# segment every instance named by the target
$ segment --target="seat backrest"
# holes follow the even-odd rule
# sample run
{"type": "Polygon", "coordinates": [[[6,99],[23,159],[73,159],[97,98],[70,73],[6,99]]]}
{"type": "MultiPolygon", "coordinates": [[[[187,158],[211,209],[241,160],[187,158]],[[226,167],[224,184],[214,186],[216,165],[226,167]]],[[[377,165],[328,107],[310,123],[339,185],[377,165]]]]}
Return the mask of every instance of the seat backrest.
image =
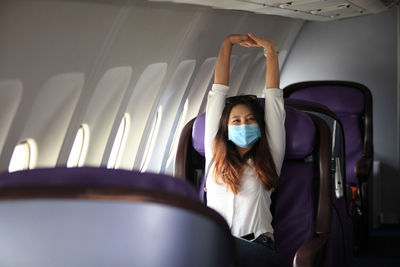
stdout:
{"type": "Polygon", "coordinates": [[[164,192],[176,194],[192,198],[197,199],[197,195],[194,189],[189,183],[171,178],[170,176],[160,174],[142,173],[136,171],[132,171],[90,167],[74,168],[59,167],[57,168],[48,168],[29,170],[25,170],[12,173],[4,173],[0,175],[0,189],[5,190],[16,187],[43,187],[47,186],[58,187],[92,187],[123,188],[127,189],[129,188],[158,190],[164,192]]]}
{"type": "Polygon", "coordinates": [[[366,181],[372,169],[373,150],[372,131],[372,96],[370,90],[366,87],[358,83],[341,81],[315,81],[311,82],[303,82],[290,85],[284,89],[284,97],[306,100],[325,105],[339,117],[343,125],[346,143],[346,174],[347,182],[354,185],[358,185],[360,181],[366,181]]]}
{"type": "Polygon", "coordinates": [[[327,107],[319,103],[304,100],[300,99],[290,98],[285,98],[285,104],[296,109],[315,115],[323,119],[327,124],[330,130],[332,137],[332,162],[334,162],[333,170],[334,174],[333,184],[335,192],[335,197],[338,199],[343,197],[346,198],[346,189],[345,185],[347,184],[346,179],[346,170],[345,166],[346,162],[345,151],[345,140],[343,126],[341,121],[339,117],[327,107]]]}
{"type": "Polygon", "coordinates": [[[328,124],[332,138],[332,163],[333,163],[331,175],[332,187],[332,212],[331,235],[328,251],[327,260],[327,267],[332,266],[352,266],[353,256],[353,226],[349,210],[351,199],[347,199],[346,191],[350,190],[346,184],[344,134],[342,123],[335,113],[326,107],[318,103],[293,98],[291,99],[285,99],[285,104],[298,109],[322,118],[328,124]]]}
{"type": "MultiPolygon", "coordinates": [[[[305,243],[317,236],[321,238],[326,247],[330,229],[330,196],[331,192],[330,179],[330,172],[331,138],[328,127],[321,119],[315,118],[318,124],[306,114],[286,106],[286,154],[278,187],[275,193],[272,205],[273,209],[275,235],[280,257],[281,266],[291,266],[296,253],[300,253],[297,258],[302,259],[304,252],[298,251],[305,243]]],[[[187,124],[181,136],[180,145],[178,149],[178,154],[194,155],[198,157],[204,157],[204,113],[187,124]]],[[[186,170],[194,167],[189,164],[196,160],[186,158],[186,164],[179,162],[175,165],[182,169],[176,169],[176,173],[184,177],[195,172],[186,170]]],[[[192,181],[196,179],[201,179],[204,166],[195,165],[199,170],[200,175],[187,177],[186,179],[192,181]]],[[[196,180],[193,184],[203,184],[196,180]]],[[[260,99],[261,105],[263,107],[263,99],[260,99]]]]}
{"type": "Polygon", "coordinates": [[[204,176],[205,160],[204,143],[205,121],[205,114],[201,114],[187,123],[181,133],[176,156],[174,176],[190,182],[196,189],[200,199],[203,200],[203,194],[204,176]]]}
{"type": "Polygon", "coordinates": [[[331,215],[331,205],[330,158],[331,152],[330,135],[327,125],[320,119],[290,108],[286,106],[286,151],[278,186],[273,195],[274,200],[272,206],[274,219],[273,224],[281,266],[291,266],[302,259],[309,251],[305,252],[306,243],[315,238],[322,238],[324,244],[320,254],[319,263],[313,263],[323,265],[330,231],[331,215]]]}
{"type": "Polygon", "coordinates": [[[0,222],[0,260],[6,266],[94,266],[166,266],[170,267],[181,266],[232,266],[233,244],[228,225],[221,216],[201,203],[192,187],[181,180],[163,175],[91,168],[71,169],[60,169],[34,170],[15,173],[0,174],[0,211],[2,215],[0,222]]]}

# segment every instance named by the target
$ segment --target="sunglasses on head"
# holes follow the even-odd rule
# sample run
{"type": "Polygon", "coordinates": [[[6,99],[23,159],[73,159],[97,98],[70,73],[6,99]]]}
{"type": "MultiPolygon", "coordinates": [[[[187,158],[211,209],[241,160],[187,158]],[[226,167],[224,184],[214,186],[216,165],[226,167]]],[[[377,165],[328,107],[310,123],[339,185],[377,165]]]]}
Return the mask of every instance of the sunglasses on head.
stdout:
{"type": "Polygon", "coordinates": [[[257,96],[255,95],[240,95],[238,96],[234,96],[226,98],[226,104],[233,104],[237,102],[239,102],[243,100],[252,101],[257,101],[257,96]]]}

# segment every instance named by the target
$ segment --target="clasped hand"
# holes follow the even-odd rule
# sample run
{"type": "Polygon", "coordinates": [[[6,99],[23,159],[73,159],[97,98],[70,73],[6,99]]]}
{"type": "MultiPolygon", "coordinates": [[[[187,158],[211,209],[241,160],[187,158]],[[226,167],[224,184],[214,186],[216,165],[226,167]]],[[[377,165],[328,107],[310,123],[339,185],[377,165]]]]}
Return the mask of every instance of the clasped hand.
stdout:
{"type": "Polygon", "coordinates": [[[229,41],[232,45],[238,44],[245,47],[263,47],[267,53],[273,51],[273,52],[277,52],[276,46],[275,42],[261,37],[259,37],[251,33],[247,33],[249,34],[234,34],[227,36],[225,40],[229,41]]]}

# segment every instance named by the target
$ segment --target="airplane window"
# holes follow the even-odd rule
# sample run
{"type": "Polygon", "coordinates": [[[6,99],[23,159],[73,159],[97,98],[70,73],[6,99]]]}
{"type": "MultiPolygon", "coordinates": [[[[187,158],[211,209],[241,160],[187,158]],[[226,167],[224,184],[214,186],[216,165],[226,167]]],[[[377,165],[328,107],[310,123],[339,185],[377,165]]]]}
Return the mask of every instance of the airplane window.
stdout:
{"type": "Polygon", "coordinates": [[[157,112],[156,117],[153,123],[153,124],[149,137],[145,150],[143,159],[140,170],[141,172],[145,172],[148,166],[149,160],[149,151],[152,151],[153,149],[154,144],[154,140],[157,135],[159,128],[161,120],[162,114],[162,107],[160,106],[158,111],[157,112]]]}
{"type": "Polygon", "coordinates": [[[90,134],[89,127],[87,124],[82,124],[78,130],[78,131],[73,144],[69,158],[68,157],[67,167],[81,167],[84,163],[88,147],[90,134]]]}
{"type": "Polygon", "coordinates": [[[22,170],[32,169],[34,168],[36,164],[37,154],[37,149],[36,142],[32,139],[29,139],[22,141],[16,146],[12,155],[11,160],[9,166],[9,172],[21,171],[22,170]]]}
{"type": "Polygon", "coordinates": [[[123,117],[117,132],[115,139],[110,156],[108,163],[107,168],[119,168],[125,145],[129,130],[130,126],[130,117],[128,113],[125,113],[124,117],[123,117]]]}

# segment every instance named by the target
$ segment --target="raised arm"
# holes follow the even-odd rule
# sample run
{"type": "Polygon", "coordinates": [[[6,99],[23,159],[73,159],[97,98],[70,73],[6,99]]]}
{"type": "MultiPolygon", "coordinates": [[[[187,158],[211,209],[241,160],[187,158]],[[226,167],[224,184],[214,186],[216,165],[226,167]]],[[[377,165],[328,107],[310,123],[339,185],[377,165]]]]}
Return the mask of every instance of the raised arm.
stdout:
{"type": "MultiPolygon", "coordinates": [[[[220,49],[216,65],[214,79],[214,83],[217,84],[229,85],[230,60],[231,53],[232,49],[232,46],[236,44],[240,44],[252,42],[248,35],[238,34],[233,34],[226,37],[223,42],[220,49]]],[[[243,45],[246,46],[248,45],[243,45]]]]}
{"type": "Polygon", "coordinates": [[[238,44],[244,45],[243,41],[249,44],[253,42],[248,35],[238,34],[233,34],[228,36],[223,41],[219,53],[216,65],[214,77],[214,84],[211,91],[209,92],[207,100],[206,114],[205,135],[204,141],[206,158],[206,165],[207,167],[213,156],[212,153],[212,146],[214,138],[218,130],[219,121],[225,104],[225,100],[229,89],[230,58],[233,45],[238,44]]]}
{"type": "Polygon", "coordinates": [[[255,44],[245,42],[244,46],[250,47],[255,46],[263,47],[265,52],[266,60],[266,88],[279,88],[280,78],[279,69],[279,65],[277,52],[276,45],[273,41],[259,37],[249,32],[248,36],[253,40],[255,44]]]}
{"type": "Polygon", "coordinates": [[[286,137],[284,124],[285,120],[285,113],[282,90],[279,89],[279,66],[276,46],[274,42],[254,35],[249,33],[249,37],[253,40],[253,43],[249,43],[245,42],[243,45],[249,47],[263,47],[266,58],[266,88],[264,92],[265,94],[265,111],[266,133],[269,145],[278,175],[280,175],[280,173],[285,153],[285,137],[286,137]]]}

